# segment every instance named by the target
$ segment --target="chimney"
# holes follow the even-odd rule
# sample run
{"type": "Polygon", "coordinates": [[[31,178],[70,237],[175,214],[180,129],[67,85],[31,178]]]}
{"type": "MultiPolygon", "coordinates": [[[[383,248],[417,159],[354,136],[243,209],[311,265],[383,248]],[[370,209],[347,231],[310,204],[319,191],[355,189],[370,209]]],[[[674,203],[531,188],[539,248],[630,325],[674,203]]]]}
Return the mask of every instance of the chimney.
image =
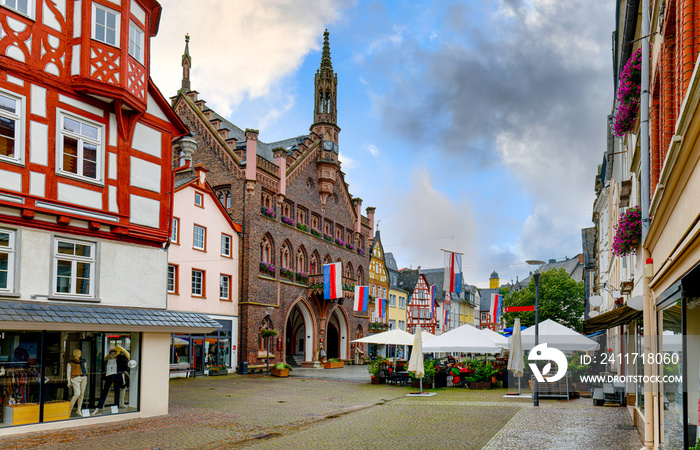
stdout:
{"type": "Polygon", "coordinates": [[[584,260],[583,262],[583,255],[581,252],[578,256],[579,263],[582,264],[583,264],[584,260]]]}
{"type": "Polygon", "coordinates": [[[246,166],[245,170],[246,184],[246,191],[249,195],[253,193],[256,181],[257,163],[257,144],[259,131],[252,129],[245,129],[246,143],[246,166]]]}
{"type": "Polygon", "coordinates": [[[286,157],[287,153],[285,149],[281,147],[278,147],[273,149],[274,162],[278,167],[279,184],[278,185],[278,193],[286,197],[286,177],[287,159],[286,157]]]}
{"type": "Polygon", "coordinates": [[[205,184],[206,180],[206,172],[209,172],[208,171],[205,167],[201,165],[197,165],[195,168],[196,175],[199,179],[198,180],[198,184],[203,185],[205,184]]]}
{"type": "Polygon", "coordinates": [[[369,238],[370,240],[374,239],[374,235],[375,227],[374,219],[376,208],[377,207],[367,207],[366,210],[367,216],[369,220],[370,224],[370,233],[369,238]]]}

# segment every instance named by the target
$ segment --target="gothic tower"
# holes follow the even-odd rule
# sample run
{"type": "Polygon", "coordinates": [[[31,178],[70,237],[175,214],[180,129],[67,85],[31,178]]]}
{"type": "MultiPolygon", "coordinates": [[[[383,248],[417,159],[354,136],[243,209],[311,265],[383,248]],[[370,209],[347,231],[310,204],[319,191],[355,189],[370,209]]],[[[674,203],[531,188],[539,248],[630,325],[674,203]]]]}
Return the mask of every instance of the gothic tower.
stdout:
{"type": "Polygon", "coordinates": [[[340,164],[338,160],[339,149],[338,144],[338,136],[340,129],[337,124],[337,75],[333,71],[330,54],[329,33],[326,29],[324,33],[324,41],[321,64],[315,75],[314,123],[310,127],[313,140],[321,139],[319,154],[316,162],[319,193],[322,201],[323,209],[325,209],[326,201],[333,193],[333,189],[337,180],[340,164]]]}
{"type": "Polygon", "coordinates": [[[181,63],[183,76],[182,77],[181,92],[187,92],[191,90],[190,81],[190,72],[192,61],[189,52],[189,34],[186,34],[185,38],[186,42],[185,48],[181,63]]]}

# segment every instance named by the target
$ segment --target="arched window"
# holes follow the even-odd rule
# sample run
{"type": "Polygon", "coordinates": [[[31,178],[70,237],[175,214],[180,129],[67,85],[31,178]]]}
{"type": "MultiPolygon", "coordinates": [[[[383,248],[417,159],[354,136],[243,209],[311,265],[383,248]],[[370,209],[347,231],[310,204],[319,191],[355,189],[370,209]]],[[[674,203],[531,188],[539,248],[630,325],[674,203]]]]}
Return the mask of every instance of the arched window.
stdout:
{"type": "Polygon", "coordinates": [[[302,273],[307,273],[307,259],[306,252],[304,246],[300,246],[296,252],[296,256],[295,263],[296,271],[302,273]]]}
{"type": "Polygon", "coordinates": [[[360,285],[365,285],[365,281],[364,272],[362,266],[359,266],[357,270],[357,284],[360,285]]]}
{"type": "Polygon", "coordinates": [[[338,225],[335,226],[336,230],[336,235],[335,237],[339,239],[343,239],[344,231],[342,226],[338,225]]]}
{"type": "Polygon", "coordinates": [[[289,203],[285,202],[283,203],[282,204],[282,210],[281,214],[287,217],[291,218],[291,206],[289,203]]]}
{"type": "Polygon", "coordinates": [[[324,257],[323,264],[328,264],[332,263],[332,260],[329,254],[328,254],[324,257]]]}
{"type": "Polygon", "coordinates": [[[231,208],[231,196],[230,189],[226,188],[222,188],[216,190],[218,200],[219,200],[221,204],[224,208],[229,209],[231,208]]]}
{"type": "Polygon", "coordinates": [[[293,263],[291,259],[291,245],[289,241],[285,241],[281,247],[280,258],[280,267],[292,270],[293,268],[293,263]]]}
{"type": "Polygon", "coordinates": [[[312,274],[317,274],[321,273],[320,261],[320,257],[317,251],[314,251],[311,256],[310,261],[309,273],[312,274]]]}
{"type": "Polygon", "coordinates": [[[353,280],[355,279],[354,274],[353,266],[351,262],[348,262],[348,263],[344,265],[344,276],[349,279],[353,280]]]}
{"type": "Polygon", "coordinates": [[[260,271],[268,275],[275,276],[274,259],[274,243],[270,235],[266,234],[263,238],[260,245],[260,271]]]}
{"type": "Polygon", "coordinates": [[[261,206],[265,207],[269,209],[272,209],[272,196],[267,192],[263,191],[261,194],[261,206]]]}
{"type": "Polygon", "coordinates": [[[305,210],[299,207],[297,207],[297,215],[296,213],[297,218],[297,222],[303,224],[308,224],[307,221],[307,215],[305,210]]]}

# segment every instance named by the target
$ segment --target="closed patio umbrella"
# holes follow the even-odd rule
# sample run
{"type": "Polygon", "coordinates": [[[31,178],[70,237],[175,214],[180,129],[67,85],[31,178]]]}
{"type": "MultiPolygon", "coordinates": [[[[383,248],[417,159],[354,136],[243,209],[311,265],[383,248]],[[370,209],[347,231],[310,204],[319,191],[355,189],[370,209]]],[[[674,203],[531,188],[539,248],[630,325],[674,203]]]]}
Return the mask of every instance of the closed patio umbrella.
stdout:
{"type": "Polygon", "coordinates": [[[413,372],[416,378],[419,378],[420,390],[420,394],[422,394],[422,380],[425,374],[424,367],[424,362],[422,346],[422,329],[420,325],[418,325],[414,336],[413,349],[408,366],[408,371],[413,372]]]}
{"type": "Polygon", "coordinates": [[[518,378],[518,394],[520,395],[521,391],[520,380],[524,373],[524,364],[523,360],[524,354],[522,346],[521,330],[520,325],[520,319],[516,318],[514,323],[512,336],[509,339],[509,345],[510,351],[507,365],[507,369],[511,371],[516,378],[518,378]]]}

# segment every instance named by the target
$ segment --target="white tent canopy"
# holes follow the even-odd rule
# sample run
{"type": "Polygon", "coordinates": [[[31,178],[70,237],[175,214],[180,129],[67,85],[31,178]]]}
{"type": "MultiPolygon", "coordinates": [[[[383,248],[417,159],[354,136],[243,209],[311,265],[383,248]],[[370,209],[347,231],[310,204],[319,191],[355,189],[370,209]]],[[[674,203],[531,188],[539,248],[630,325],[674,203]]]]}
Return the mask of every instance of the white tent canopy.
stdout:
{"type": "MultiPolygon", "coordinates": [[[[539,323],[539,344],[546,343],[550,346],[558,349],[562,351],[590,351],[599,349],[599,344],[595,341],[573,330],[550,319],[548,319],[539,323]]],[[[535,326],[532,326],[522,331],[522,346],[524,350],[531,350],[535,345],[535,326]]]]}
{"type": "Polygon", "coordinates": [[[483,333],[484,333],[492,339],[497,344],[505,348],[507,348],[508,344],[508,338],[488,328],[484,328],[479,330],[483,333]]]}
{"type": "Polygon", "coordinates": [[[503,352],[503,348],[496,343],[489,335],[467,324],[442,334],[423,344],[423,353],[440,352],[463,352],[486,353],[499,353],[503,352]]]}
{"type": "Polygon", "coordinates": [[[412,334],[399,329],[396,329],[388,331],[370,335],[362,338],[351,341],[351,342],[356,343],[379,344],[390,345],[413,345],[414,337],[412,334]]]}

